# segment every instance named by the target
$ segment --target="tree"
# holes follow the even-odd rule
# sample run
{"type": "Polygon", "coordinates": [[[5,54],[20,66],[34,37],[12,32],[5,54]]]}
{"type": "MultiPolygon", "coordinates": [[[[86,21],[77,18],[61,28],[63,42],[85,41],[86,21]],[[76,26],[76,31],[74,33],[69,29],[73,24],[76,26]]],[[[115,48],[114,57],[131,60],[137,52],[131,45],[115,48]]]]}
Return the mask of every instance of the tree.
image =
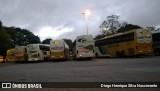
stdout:
{"type": "Polygon", "coordinates": [[[13,27],[4,27],[5,29],[11,37],[12,43],[12,47],[13,47],[17,46],[15,45],[24,46],[28,44],[40,43],[40,38],[39,37],[35,35],[31,32],[29,30],[13,27]]]}
{"type": "Polygon", "coordinates": [[[118,21],[119,17],[120,16],[114,15],[109,15],[111,16],[107,16],[107,19],[103,21],[101,25],[100,24],[100,28],[102,32],[102,34],[108,35],[113,34],[115,34],[120,26],[121,26],[121,23],[118,21]]]}
{"type": "Polygon", "coordinates": [[[2,22],[0,20],[0,27],[2,27],[2,22]]]}
{"type": "Polygon", "coordinates": [[[73,43],[72,40],[68,39],[63,39],[68,45],[70,49],[70,51],[71,51],[73,47],[73,43]]]}
{"type": "Polygon", "coordinates": [[[11,47],[11,43],[10,36],[5,30],[2,25],[2,22],[0,22],[1,23],[0,28],[0,53],[3,57],[3,59],[5,59],[6,53],[7,50],[11,47]]]}
{"type": "Polygon", "coordinates": [[[103,38],[107,35],[101,34],[96,36],[95,36],[94,40],[103,38]]]}
{"type": "Polygon", "coordinates": [[[137,25],[129,24],[126,25],[118,29],[117,33],[119,33],[129,31],[134,29],[138,29],[143,28],[137,25]]]}
{"type": "Polygon", "coordinates": [[[50,41],[53,40],[49,38],[44,40],[43,39],[42,44],[50,44],[50,41]]]}

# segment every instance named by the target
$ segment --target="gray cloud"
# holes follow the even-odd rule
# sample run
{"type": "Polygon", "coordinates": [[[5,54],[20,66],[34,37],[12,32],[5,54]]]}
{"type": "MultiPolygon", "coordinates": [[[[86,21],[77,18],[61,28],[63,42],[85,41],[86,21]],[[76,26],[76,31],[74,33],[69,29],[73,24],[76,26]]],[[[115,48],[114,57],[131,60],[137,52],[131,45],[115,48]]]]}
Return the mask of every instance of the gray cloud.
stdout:
{"type": "Polygon", "coordinates": [[[75,29],[71,32],[64,33],[58,36],[57,38],[69,38],[73,40],[74,40],[77,35],[87,34],[86,33],[86,27],[85,18],[82,14],[83,11],[87,8],[91,10],[91,15],[88,17],[89,33],[95,35],[99,33],[99,26],[101,22],[105,19],[107,15],[115,14],[120,15],[121,20],[127,21],[127,22],[143,26],[155,26],[160,25],[160,20],[158,19],[160,15],[160,11],[159,7],[160,1],[158,0],[0,0],[0,19],[3,23],[3,25],[10,26],[15,26],[28,29],[36,34],[40,31],[40,28],[48,26],[52,27],[52,28],[61,26],[74,28],[75,29]]]}

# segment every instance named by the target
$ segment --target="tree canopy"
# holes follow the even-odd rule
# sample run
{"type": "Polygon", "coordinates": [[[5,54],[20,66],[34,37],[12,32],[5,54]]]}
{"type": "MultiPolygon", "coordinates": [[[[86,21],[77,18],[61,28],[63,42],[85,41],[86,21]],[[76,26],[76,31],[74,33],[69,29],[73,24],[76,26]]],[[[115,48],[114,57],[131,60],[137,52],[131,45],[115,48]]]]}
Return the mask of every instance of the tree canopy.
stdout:
{"type": "Polygon", "coordinates": [[[3,24],[0,20],[0,54],[4,57],[6,56],[6,52],[8,49],[13,48],[17,45],[19,46],[35,43],[40,43],[40,38],[37,36],[33,34],[33,33],[26,29],[23,29],[15,27],[9,27],[3,26],[3,24]]]}
{"type": "MultiPolygon", "coordinates": [[[[138,29],[143,28],[137,25],[130,24],[126,24],[125,26],[120,27],[117,31],[117,33],[120,33],[129,31],[134,29],[138,29]]],[[[98,35],[93,39],[100,39],[106,37],[104,36],[109,36],[109,35],[101,34],[99,35],[98,35]]],[[[109,34],[111,35],[113,34],[109,34]]]]}
{"type": "Polygon", "coordinates": [[[72,40],[68,39],[63,39],[68,45],[70,49],[71,52],[73,45],[72,40]]]}
{"type": "Polygon", "coordinates": [[[42,44],[50,44],[50,41],[53,40],[49,38],[44,40],[43,39],[42,44]]]}
{"type": "Polygon", "coordinates": [[[12,47],[15,47],[16,45],[20,46],[24,46],[28,44],[40,43],[40,38],[37,36],[33,34],[33,33],[26,29],[24,29],[13,27],[4,27],[5,29],[11,37],[12,43],[12,47]]]}
{"type": "Polygon", "coordinates": [[[0,20],[0,27],[2,27],[2,22],[0,20]]]}
{"type": "Polygon", "coordinates": [[[0,54],[3,56],[7,55],[6,54],[6,50],[10,48],[11,47],[11,43],[10,36],[5,30],[2,25],[2,22],[0,22],[1,23],[0,28],[0,54]]]}
{"type": "Polygon", "coordinates": [[[134,29],[138,29],[143,28],[137,25],[129,24],[127,24],[127,25],[119,28],[117,32],[118,33],[129,31],[134,29]]]}

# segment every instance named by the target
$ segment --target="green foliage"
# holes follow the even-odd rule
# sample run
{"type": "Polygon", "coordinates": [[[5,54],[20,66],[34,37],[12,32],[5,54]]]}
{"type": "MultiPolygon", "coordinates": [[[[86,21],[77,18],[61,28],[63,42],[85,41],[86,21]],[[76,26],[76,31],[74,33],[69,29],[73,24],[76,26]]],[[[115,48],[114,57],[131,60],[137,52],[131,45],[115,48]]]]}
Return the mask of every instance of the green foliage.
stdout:
{"type": "Polygon", "coordinates": [[[118,29],[117,33],[119,33],[129,31],[135,29],[140,29],[141,27],[137,25],[127,24],[127,25],[118,29]]]}
{"type": "Polygon", "coordinates": [[[105,36],[106,35],[103,34],[95,36],[94,40],[95,38],[95,40],[98,39],[104,38],[105,36]]]}
{"type": "Polygon", "coordinates": [[[73,45],[72,40],[68,39],[63,39],[68,45],[70,49],[71,52],[73,45]]]}
{"type": "Polygon", "coordinates": [[[10,36],[1,25],[0,30],[0,53],[3,57],[4,56],[6,55],[6,51],[11,47],[11,43],[10,36]]]}
{"type": "MultiPolygon", "coordinates": [[[[122,27],[117,30],[117,33],[120,33],[129,31],[134,29],[138,29],[143,28],[137,25],[129,24],[127,24],[127,25],[122,27]]],[[[106,37],[104,36],[109,36],[115,34],[115,33],[111,34],[104,34],[98,35],[93,39],[100,39],[106,37]]]]}
{"type": "Polygon", "coordinates": [[[42,44],[50,44],[50,41],[53,39],[48,38],[50,39],[46,39],[42,41],[42,44]]]}
{"type": "Polygon", "coordinates": [[[2,22],[0,20],[0,27],[2,27],[2,22]]]}
{"type": "Polygon", "coordinates": [[[34,35],[33,33],[28,30],[14,27],[4,27],[5,29],[11,37],[12,43],[12,47],[15,47],[15,45],[24,46],[28,44],[40,43],[40,38],[39,37],[34,35]]]}

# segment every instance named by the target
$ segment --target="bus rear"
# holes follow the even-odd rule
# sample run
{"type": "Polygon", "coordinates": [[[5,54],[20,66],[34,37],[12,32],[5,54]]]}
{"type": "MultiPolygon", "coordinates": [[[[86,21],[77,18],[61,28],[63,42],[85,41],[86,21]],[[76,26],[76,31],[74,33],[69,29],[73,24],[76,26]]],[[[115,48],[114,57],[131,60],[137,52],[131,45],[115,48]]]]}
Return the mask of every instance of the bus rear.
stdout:
{"type": "Polygon", "coordinates": [[[136,43],[135,46],[136,44],[135,50],[136,54],[145,55],[152,54],[153,53],[152,42],[153,44],[152,39],[152,35],[150,30],[146,29],[137,29],[135,34],[137,35],[135,36],[136,38],[135,37],[136,41],[135,39],[136,43]]]}
{"type": "Polygon", "coordinates": [[[92,35],[85,35],[81,36],[77,36],[76,41],[76,48],[74,52],[75,52],[75,57],[76,59],[81,58],[89,58],[90,59],[94,57],[95,55],[95,51],[94,53],[95,47],[94,40],[92,35]]]}
{"type": "Polygon", "coordinates": [[[27,46],[27,51],[28,57],[28,61],[44,61],[49,60],[50,54],[50,49],[49,51],[50,46],[49,45],[41,44],[30,44],[28,45],[27,46]]]}
{"type": "Polygon", "coordinates": [[[50,50],[51,52],[50,59],[56,60],[57,59],[66,59],[65,48],[65,44],[64,40],[51,40],[50,43],[50,50]]]}
{"type": "Polygon", "coordinates": [[[26,46],[19,46],[15,47],[15,61],[27,61],[27,53],[26,46]]]}
{"type": "Polygon", "coordinates": [[[11,61],[15,61],[15,49],[11,49],[7,50],[7,52],[6,61],[10,62],[11,61]]]}
{"type": "Polygon", "coordinates": [[[4,61],[3,58],[2,54],[1,56],[0,54],[0,63],[4,61]]]}

